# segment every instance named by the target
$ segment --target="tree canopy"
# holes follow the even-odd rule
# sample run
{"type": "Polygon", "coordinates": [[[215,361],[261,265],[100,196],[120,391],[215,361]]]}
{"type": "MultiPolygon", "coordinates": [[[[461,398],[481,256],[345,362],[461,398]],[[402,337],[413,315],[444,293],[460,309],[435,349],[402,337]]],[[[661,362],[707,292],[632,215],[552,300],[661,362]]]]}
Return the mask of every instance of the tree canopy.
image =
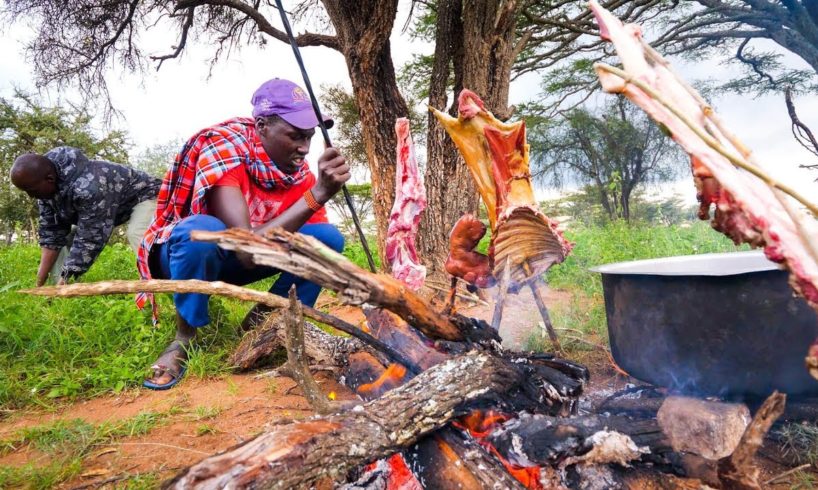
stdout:
{"type": "Polygon", "coordinates": [[[558,124],[536,126],[530,134],[531,154],[539,169],[533,173],[533,177],[560,186],[568,183],[579,184],[587,187],[586,194],[593,195],[606,212],[610,219],[631,219],[631,200],[636,190],[648,183],[666,181],[674,177],[687,163],[678,147],[651,121],[639,109],[629,105],[624,98],[618,97],[613,103],[609,104],[601,114],[595,114],[586,109],[574,109],[558,124]]]}

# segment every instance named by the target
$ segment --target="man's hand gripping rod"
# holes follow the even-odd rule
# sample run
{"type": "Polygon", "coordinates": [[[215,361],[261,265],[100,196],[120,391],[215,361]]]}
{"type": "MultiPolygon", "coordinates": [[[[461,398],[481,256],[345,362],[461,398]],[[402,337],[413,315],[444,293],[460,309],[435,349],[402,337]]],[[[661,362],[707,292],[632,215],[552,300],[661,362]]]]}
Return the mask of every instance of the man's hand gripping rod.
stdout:
{"type": "MultiPolygon", "coordinates": [[[[314,93],[302,58],[281,0],[276,0],[276,4],[279,11],[286,32],[301,73],[322,133],[326,147],[332,147],[331,141],[320,110],[317,99],[314,93]]],[[[370,270],[374,273],[376,269],[366,238],[362,229],[349,192],[345,184],[342,189],[346,203],[350,210],[353,221],[367,258],[370,270]]]]}

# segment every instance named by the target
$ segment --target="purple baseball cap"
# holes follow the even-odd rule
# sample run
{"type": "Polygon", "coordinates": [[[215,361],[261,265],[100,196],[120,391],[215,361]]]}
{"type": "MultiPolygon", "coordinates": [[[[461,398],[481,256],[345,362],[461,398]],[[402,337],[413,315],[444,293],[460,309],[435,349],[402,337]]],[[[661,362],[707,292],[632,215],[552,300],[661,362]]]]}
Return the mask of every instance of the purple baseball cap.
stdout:
{"type": "MultiPolygon", "coordinates": [[[[300,129],[311,129],[318,126],[318,121],[308,94],[300,86],[290,81],[276,78],[265,82],[254,92],[251,102],[253,106],[253,117],[263,117],[277,115],[292,125],[300,129]]],[[[327,128],[331,128],[335,122],[324,114],[324,123],[327,128]]]]}

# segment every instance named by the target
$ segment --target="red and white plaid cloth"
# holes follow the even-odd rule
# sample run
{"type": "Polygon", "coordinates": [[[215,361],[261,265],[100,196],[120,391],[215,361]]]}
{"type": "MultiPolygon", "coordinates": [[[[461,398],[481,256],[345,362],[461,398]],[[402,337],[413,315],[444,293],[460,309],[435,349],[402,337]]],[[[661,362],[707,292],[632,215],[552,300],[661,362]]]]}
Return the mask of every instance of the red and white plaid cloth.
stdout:
{"type": "MultiPolygon", "coordinates": [[[[187,216],[207,213],[205,198],[207,192],[227,171],[244,164],[251,179],[265,189],[285,189],[303,181],[310,172],[306,162],[293,174],[287,174],[279,170],[263,149],[252,118],[234,118],[201,131],[188,140],[164,178],[158,195],[156,213],[142,240],[137,256],[137,266],[142,280],[152,279],[148,259],[151,248],[168,240],[175,225],[187,216]]],[[[152,306],[154,322],[157,318],[156,304],[151,293],[139,293],[135,301],[140,310],[149,300],[152,306]]]]}

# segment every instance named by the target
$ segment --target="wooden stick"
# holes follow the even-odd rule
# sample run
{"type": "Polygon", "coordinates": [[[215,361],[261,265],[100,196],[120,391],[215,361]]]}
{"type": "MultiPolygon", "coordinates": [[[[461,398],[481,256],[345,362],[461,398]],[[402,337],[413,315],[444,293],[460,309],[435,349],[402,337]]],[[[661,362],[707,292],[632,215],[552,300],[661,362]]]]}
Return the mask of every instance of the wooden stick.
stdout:
{"type": "Polygon", "coordinates": [[[498,286],[498,294],[495,303],[491,326],[493,330],[498,331],[502,320],[504,304],[505,302],[509,286],[510,269],[507,259],[500,278],[498,286]]]}
{"type": "Polygon", "coordinates": [[[760,470],[754,463],[755,454],[761,446],[767,433],[772,425],[784,411],[787,396],[776,391],[768,397],[756,413],[744,433],[732,455],[718,461],[718,476],[724,488],[741,489],[762,489],[758,479],[760,475],[760,470]]]}
{"type": "MultiPolygon", "coordinates": [[[[286,299],[268,292],[258,291],[218,281],[212,282],[197,280],[139,280],[133,281],[117,280],[92,283],[78,283],[61,286],[50,286],[17,291],[24,294],[52,297],[69,297],[146,292],[157,293],[197,293],[230,297],[241,300],[264,304],[274,308],[287,308],[288,304],[286,299]]],[[[310,307],[303,306],[304,315],[322,323],[329,325],[358,339],[387,355],[394,362],[399,363],[416,373],[420,372],[419,368],[396,350],[386,345],[353,325],[333,316],[310,307]]]]}
{"type": "Polygon", "coordinates": [[[361,269],[342,255],[330,249],[315,238],[275,228],[268,231],[265,237],[257,235],[248,230],[232,229],[221,232],[193,231],[191,237],[195,240],[215,243],[224,249],[243,252],[251,255],[255,264],[272,267],[289,272],[336,292],[343,301],[358,305],[367,303],[391,310],[430,338],[456,341],[469,340],[488,340],[488,329],[467,328],[437,311],[428,302],[395,278],[381,274],[375,274],[361,269]]]}
{"type": "Polygon", "coordinates": [[[448,315],[452,314],[455,310],[455,304],[457,295],[457,291],[456,293],[458,279],[456,276],[452,276],[450,288],[447,300],[447,304],[443,311],[444,313],[448,315]]]}
{"type": "Polygon", "coordinates": [[[309,370],[309,365],[305,355],[305,350],[303,324],[303,317],[299,302],[296,295],[296,286],[292,285],[289,292],[289,307],[285,316],[285,342],[288,360],[282,371],[288,373],[298,384],[311,407],[320,414],[326,414],[332,412],[334,408],[327,398],[322,392],[309,370]]]}
{"type": "Polygon", "coordinates": [[[795,473],[806,469],[811,467],[813,464],[806,463],[783,472],[778,475],[771,478],[762,483],[765,485],[769,485],[776,481],[795,473]]]}
{"type": "MultiPolygon", "coordinates": [[[[525,382],[524,376],[511,365],[491,356],[472,353],[432,367],[407,383],[388,392],[380,398],[343,413],[274,426],[270,431],[217,455],[205,459],[187,469],[165,484],[165,488],[187,489],[222,488],[228,485],[233,489],[256,488],[306,488],[325,477],[335,478],[364,463],[387,456],[416,442],[421,436],[441,427],[456,417],[469,411],[469,403],[489,401],[498,394],[513,391],[525,382]]],[[[515,400],[526,396],[521,392],[512,394],[515,400]]]]}
{"type": "MultiPolygon", "coordinates": [[[[555,351],[560,353],[562,350],[557,334],[551,321],[549,313],[545,304],[540,294],[539,283],[539,278],[535,278],[534,280],[528,282],[528,286],[530,287],[535,302],[543,320],[547,332],[555,351]]],[[[525,261],[522,264],[527,276],[532,276],[532,271],[529,262],[525,261]]]]}

